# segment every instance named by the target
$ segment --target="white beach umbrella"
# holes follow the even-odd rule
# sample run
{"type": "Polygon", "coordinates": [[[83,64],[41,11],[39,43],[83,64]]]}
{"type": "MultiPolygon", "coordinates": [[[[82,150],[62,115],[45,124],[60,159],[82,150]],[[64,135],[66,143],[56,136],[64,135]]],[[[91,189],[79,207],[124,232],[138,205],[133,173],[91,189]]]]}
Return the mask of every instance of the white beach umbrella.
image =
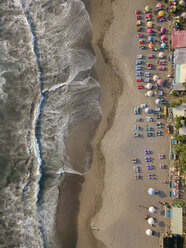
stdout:
{"type": "Polygon", "coordinates": [[[152,110],[148,107],[144,109],[145,111],[145,113],[150,113],[151,111],[152,110]]]}
{"type": "Polygon", "coordinates": [[[148,83],[146,86],[147,89],[152,89],[152,87],[153,87],[151,83],[148,83]]]}
{"type": "Polygon", "coordinates": [[[154,195],[155,193],[155,189],[153,188],[149,188],[148,191],[149,196],[150,195],[154,195]]]}
{"type": "Polygon", "coordinates": [[[184,0],[180,0],[179,3],[180,5],[185,6],[185,1],[184,0]]]}
{"type": "Polygon", "coordinates": [[[185,20],[186,18],[186,12],[184,12],[180,15],[184,17],[185,20]]]}
{"type": "Polygon", "coordinates": [[[154,219],[153,218],[149,218],[148,220],[148,224],[153,225],[154,223],[154,219]]]}
{"type": "Polygon", "coordinates": [[[153,78],[154,82],[155,81],[159,80],[159,76],[158,75],[154,75],[153,78]]]}
{"type": "Polygon", "coordinates": [[[158,55],[159,58],[164,58],[165,55],[164,52],[160,52],[158,55]]]}
{"type": "Polygon", "coordinates": [[[155,103],[158,104],[156,105],[161,104],[161,99],[158,99],[158,97],[155,101],[155,103]]]}
{"type": "Polygon", "coordinates": [[[149,91],[145,94],[150,97],[153,96],[153,92],[151,91],[149,91]]]}
{"type": "Polygon", "coordinates": [[[156,212],[155,211],[155,210],[154,206],[150,206],[149,208],[149,212],[152,213],[156,212]]]}
{"type": "Polygon", "coordinates": [[[151,236],[153,232],[152,231],[151,229],[147,229],[146,231],[146,235],[151,236]]]}

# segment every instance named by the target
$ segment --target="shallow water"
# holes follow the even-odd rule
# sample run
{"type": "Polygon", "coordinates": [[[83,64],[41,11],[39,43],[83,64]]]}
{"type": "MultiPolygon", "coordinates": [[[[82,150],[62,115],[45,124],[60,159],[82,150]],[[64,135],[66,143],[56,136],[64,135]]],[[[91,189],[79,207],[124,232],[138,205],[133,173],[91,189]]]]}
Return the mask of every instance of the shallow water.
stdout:
{"type": "Polygon", "coordinates": [[[61,0],[51,1],[37,0],[14,1],[1,0],[0,5],[1,34],[0,47],[1,54],[0,61],[0,129],[1,133],[0,148],[0,183],[1,187],[0,196],[1,209],[0,218],[0,247],[58,247],[59,244],[55,236],[55,216],[58,202],[59,186],[64,172],[82,175],[87,172],[90,167],[92,152],[90,143],[101,117],[99,102],[101,95],[101,91],[98,82],[90,77],[90,72],[95,60],[95,56],[90,45],[92,29],[87,13],[82,2],[78,0],[61,0]]]}

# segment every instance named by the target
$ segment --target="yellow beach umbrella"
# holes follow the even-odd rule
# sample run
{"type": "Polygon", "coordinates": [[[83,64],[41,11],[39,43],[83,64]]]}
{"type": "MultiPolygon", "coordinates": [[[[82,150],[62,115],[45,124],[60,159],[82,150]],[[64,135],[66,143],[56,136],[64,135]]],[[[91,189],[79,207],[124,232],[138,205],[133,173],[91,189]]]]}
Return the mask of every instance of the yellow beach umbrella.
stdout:
{"type": "Polygon", "coordinates": [[[164,16],[164,12],[162,10],[158,12],[158,16],[160,17],[164,16]]]}
{"type": "Polygon", "coordinates": [[[150,20],[148,23],[147,21],[147,26],[150,27],[152,27],[153,24],[150,20]]]}

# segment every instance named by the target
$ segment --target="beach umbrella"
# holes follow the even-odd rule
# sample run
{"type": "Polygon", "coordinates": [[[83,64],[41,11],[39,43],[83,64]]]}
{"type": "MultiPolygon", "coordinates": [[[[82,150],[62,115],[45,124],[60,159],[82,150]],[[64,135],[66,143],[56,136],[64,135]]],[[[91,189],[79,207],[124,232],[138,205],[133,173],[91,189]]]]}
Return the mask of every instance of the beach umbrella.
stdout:
{"type": "Polygon", "coordinates": [[[161,100],[160,99],[156,99],[155,102],[157,105],[160,104],[161,104],[161,100]]]}
{"type": "Polygon", "coordinates": [[[158,12],[158,16],[161,17],[165,16],[164,15],[164,12],[162,10],[158,12]]]}
{"type": "Polygon", "coordinates": [[[153,29],[151,28],[150,28],[146,31],[148,31],[148,34],[152,34],[153,33],[153,29]]]}
{"type": "Polygon", "coordinates": [[[149,208],[149,212],[152,213],[156,212],[155,211],[155,210],[154,206],[150,206],[149,208]]]}
{"type": "Polygon", "coordinates": [[[149,12],[146,16],[146,18],[152,18],[152,14],[150,13],[149,12]]]}
{"type": "Polygon", "coordinates": [[[151,36],[147,39],[151,42],[155,41],[154,40],[154,37],[152,36],[151,36]]]}
{"type": "Polygon", "coordinates": [[[155,189],[153,188],[149,188],[148,191],[149,196],[150,195],[154,195],[155,193],[155,189]]]}
{"type": "Polygon", "coordinates": [[[150,10],[150,6],[146,6],[145,9],[145,11],[149,12],[150,10]]]}
{"type": "Polygon", "coordinates": [[[160,80],[157,80],[157,84],[158,86],[162,86],[164,82],[162,79],[158,79],[160,80]]]}
{"type": "Polygon", "coordinates": [[[149,82],[146,86],[147,89],[152,89],[152,84],[150,83],[149,82]]]}
{"type": "Polygon", "coordinates": [[[156,5],[156,8],[160,9],[161,7],[162,9],[162,3],[158,2],[156,5]]]}
{"type": "Polygon", "coordinates": [[[151,111],[152,110],[148,107],[144,109],[145,113],[150,113],[151,111]]]}
{"type": "Polygon", "coordinates": [[[162,35],[161,38],[162,41],[166,40],[166,39],[165,35],[162,35]]]}
{"type": "Polygon", "coordinates": [[[166,30],[166,28],[164,27],[163,28],[162,26],[161,31],[163,34],[166,30]]]}
{"type": "Polygon", "coordinates": [[[161,51],[158,55],[159,58],[164,58],[165,54],[162,52],[161,51]]]}
{"type": "Polygon", "coordinates": [[[150,22],[147,22],[147,27],[151,28],[153,25],[152,21],[148,21],[150,22]]]}
{"type": "Polygon", "coordinates": [[[149,218],[148,220],[148,224],[153,225],[154,223],[154,219],[153,218],[149,218]]]}
{"type": "Polygon", "coordinates": [[[180,5],[185,6],[185,1],[184,0],[180,0],[179,3],[180,5]]]}
{"type": "Polygon", "coordinates": [[[153,49],[154,45],[151,41],[148,46],[150,49],[153,49]]]}
{"type": "Polygon", "coordinates": [[[146,235],[149,236],[151,236],[153,232],[151,229],[147,229],[146,231],[146,235]]]}
{"type": "Polygon", "coordinates": [[[166,46],[166,43],[164,42],[161,43],[161,47],[163,50],[166,46]]]}
{"type": "Polygon", "coordinates": [[[145,94],[150,97],[153,96],[153,92],[151,91],[149,91],[145,94]]]}
{"type": "Polygon", "coordinates": [[[158,75],[154,75],[153,78],[154,81],[156,81],[160,78],[159,77],[158,75]]]}
{"type": "Polygon", "coordinates": [[[186,12],[184,12],[180,15],[184,17],[185,20],[186,18],[186,12]]]}

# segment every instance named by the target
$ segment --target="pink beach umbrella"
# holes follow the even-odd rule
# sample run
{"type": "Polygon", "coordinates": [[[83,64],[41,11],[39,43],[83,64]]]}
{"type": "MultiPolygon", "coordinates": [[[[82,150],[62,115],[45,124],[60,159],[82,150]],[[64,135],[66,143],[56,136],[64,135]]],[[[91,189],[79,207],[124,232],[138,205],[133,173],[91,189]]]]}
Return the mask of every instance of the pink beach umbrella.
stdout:
{"type": "Polygon", "coordinates": [[[180,5],[185,6],[185,1],[184,0],[180,0],[179,3],[180,5]]]}
{"type": "Polygon", "coordinates": [[[167,40],[166,39],[165,35],[162,35],[161,37],[161,41],[167,40]]]}
{"type": "Polygon", "coordinates": [[[162,8],[162,3],[158,2],[156,6],[156,8],[159,8],[157,9],[162,8]]]}
{"type": "Polygon", "coordinates": [[[151,28],[148,29],[148,34],[152,34],[153,33],[153,29],[151,28]]]}
{"type": "Polygon", "coordinates": [[[184,17],[185,20],[186,18],[186,12],[184,12],[180,15],[184,17]]]}
{"type": "Polygon", "coordinates": [[[157,84],[158,86],[162,86],[164,82],[162,79],[158,79],[160,80],[157,80],[157,84]]]}
{"type": "Polygon", "coordinates": [[[159,58],[164,58],[165,56],[166,55],[162,52],[161,51],[158,55],[159,58]]]}
{"type": "Polygon", "coordinates": [[[165,27],[162,27],[161,30],[162,34],[163,33],[166,31],[165,27]]]}

